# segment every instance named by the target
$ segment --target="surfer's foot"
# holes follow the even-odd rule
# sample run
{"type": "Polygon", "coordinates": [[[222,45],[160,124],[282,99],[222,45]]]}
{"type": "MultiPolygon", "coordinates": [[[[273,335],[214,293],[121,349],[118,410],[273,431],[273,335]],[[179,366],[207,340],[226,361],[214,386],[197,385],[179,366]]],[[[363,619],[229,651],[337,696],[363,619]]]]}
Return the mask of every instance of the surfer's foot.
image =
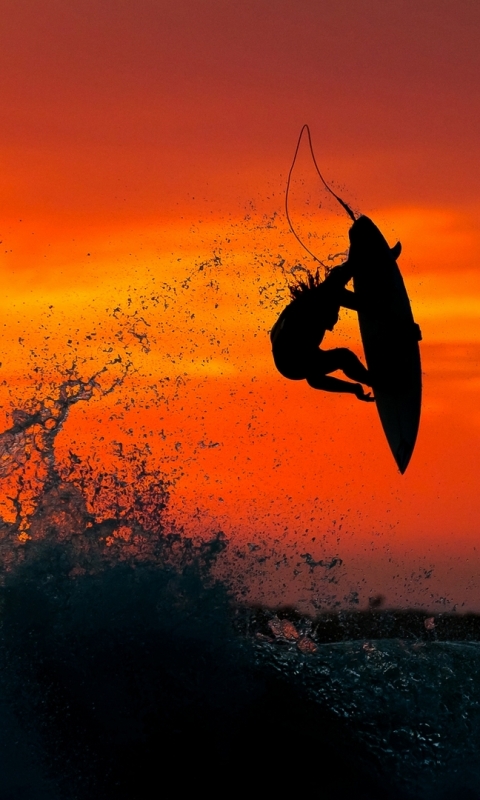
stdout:
{"type": "Polygon", "coordinates": [[[365,393],[363,387],[358,383],[355,388],[355,395],[357,399],[365,402],[375,402],[375,398],[373,397],[371,393],[365,393]]]}

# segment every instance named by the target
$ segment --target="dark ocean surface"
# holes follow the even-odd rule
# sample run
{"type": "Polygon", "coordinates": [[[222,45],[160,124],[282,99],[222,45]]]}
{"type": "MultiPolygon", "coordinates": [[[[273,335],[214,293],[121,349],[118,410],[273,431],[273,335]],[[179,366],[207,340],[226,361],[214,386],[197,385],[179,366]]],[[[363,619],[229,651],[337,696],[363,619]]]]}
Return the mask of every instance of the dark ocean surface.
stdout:
{"type": "Polygon", "coordinates": [[[2,697],[0,751],[2,780],[1,799],[106,798],[137,800],[168,794],[167,785],[182,793],[202,791],[216,797],[230,792],[305,793],[327,798],[447,800],[480,797],[480,622],[478,617],[449,615],[430,618],[424,614],[378,610],[323,615],[314,621],[290,610],[239,607],[232,602],[227,587],[212,578],[211,569],[225,544],[219,537],[204,545],[183,544],[178,537],[165,537],[163,564],[96,564],[85,553],[80,567],[78,551],[68,544],[37,544],[19,566],[6,574],[1,591],[0,663],[2,697]]]}

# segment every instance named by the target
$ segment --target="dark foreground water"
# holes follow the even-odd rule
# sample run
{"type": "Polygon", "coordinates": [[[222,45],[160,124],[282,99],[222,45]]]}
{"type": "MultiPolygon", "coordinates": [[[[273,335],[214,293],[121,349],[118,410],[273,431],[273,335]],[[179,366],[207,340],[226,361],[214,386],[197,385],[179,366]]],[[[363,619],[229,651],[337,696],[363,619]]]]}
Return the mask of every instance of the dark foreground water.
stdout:
{"type": "Polygon", "coordinates": [[[38,543],[20,565],[6,574],[1,591],[0,666],[1,672],[0,797],[20,800],[87,798],[139,800],[201,791],[211,796],[245,793],[290,793],[332,799],[480,798],[480,628],[478,618],[449,616],[427,619],[425,614],[378,611],[324,615],[314,622],[287,610],[235,608],[225,587],[211,577],[212,566],[225,543],[219,538],[204,546],[184,546],[178,537],[165,537],[163,564],[105,564],[92,568],[91,554],[79,566],[79,554],[67,544],[38,543]]]}
{"type": "MultiPolygon", "coordinates": [[[[336,612],[308,620],[289,610],[239,607],[232,589],[218,578],[225,555],[232,575],[241,552],[229,547],[220,533],[201,545],[163,524],[169,495],[158,468],[150,463],[148,447],[116,445],[115,459],[84,457],[68,449],[59,463],[55,442],[72,405],[102,392],[98,374],[87,380],[71,376],[44,399],[34,397],[12,413],[12,426],[0,435],[0,488],[4,518],[0,518],[0,800],[148,800],[201,793],[209,797],[258,794],[315,796],[324,800],[444,800],[480,798],[480,619],[473,616],[439,615],[373,609],[367,612],[336,612]]],[[[307,568],[323,565],[327,589],[332,594],[340,558],[312,563],[307,568]]]]}

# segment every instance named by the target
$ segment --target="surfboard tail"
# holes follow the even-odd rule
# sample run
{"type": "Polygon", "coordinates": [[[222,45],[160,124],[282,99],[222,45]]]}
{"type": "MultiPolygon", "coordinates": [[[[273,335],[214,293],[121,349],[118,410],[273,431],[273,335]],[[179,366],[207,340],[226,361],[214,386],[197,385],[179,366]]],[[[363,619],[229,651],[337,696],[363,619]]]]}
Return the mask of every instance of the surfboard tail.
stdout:
{"type": "Polygon", "coordinates": [[[384,432],[390,449],[401,474],[405,473],[411,459],[416,443],[419,428],[421,404],[421,384],[409,391],[387,392],[378,389],[374,392],[376,401],[377,409],[384,432]]]}
{"type": "Polygon", "coordinates": [[[400,472],[403,476],[407,468],[414,450],[415,442],[411,443],[407,442],[404,438],[398,446],[395,450],[391,449],[400,472]]]}

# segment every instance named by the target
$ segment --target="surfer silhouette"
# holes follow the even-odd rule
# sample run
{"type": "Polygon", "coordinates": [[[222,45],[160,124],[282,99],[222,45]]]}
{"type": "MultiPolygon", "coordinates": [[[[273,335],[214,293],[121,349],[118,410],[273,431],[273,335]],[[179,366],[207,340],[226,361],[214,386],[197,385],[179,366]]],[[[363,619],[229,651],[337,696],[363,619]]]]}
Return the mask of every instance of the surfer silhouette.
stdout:
{"type": "Polygon", "coordinates": [[[325,350],[320,347],[327,330],[332,331],[338,320],[341,306],[358,311],[357,301],[354,292],[347,290],[346,286],[353,276],[352,264],[347,260],[344,264],[331,269],[324,281],[320,280],[318,269],[314,275],[308,271],[305,278],[289,288],[293,299],[280,315],[270,334],[274,362],[279,372],[288,379],[295,380],[305,379],[310,386],[320,390],[353,394],[361,401],[374,402],[374,397],[365,391],[362,385],[371,386],[368,370],[354,353],[347,348],[325,350]],[[350,382],[330,375],[337,370],[341,370],[350,382]]]}
{"type": "Polygon", "coordinates": [[[422,337],[419,326],[415,323],[410,303],[397,261],[401,251],[400,241],[391,248],[377,226],[365,215],[355,215],[347,203],[331,189],[321,174],[316,161],[308,125],[304,125],[301,130],[291,167],[288,174],[285,198],[285,213],[291,232],[313,259],[320,260],[304,243],[295,230],[289,214],[288,202],[290,183],[303,135],[307,135],[310,152],[316,171],[325,188],[343,208],[353,223],[349,231],[350,247],[347,262],[329,271],[325,280],[307,270],[306,278],[290,288],[292,300],[280,315],[270,333],[274,361],[281,374],[291,380],[306,380],[314,389],[354,394],[359,400],[376,403],[378,414],[389,445],[401,474],[405,473],[414,449],[420,421],[422,388],[421,362],[419,344],[422,337]],[[360,332],[368,368],[347,347],[323,351],[321,347],[326,331],[335,328],[341,306],[358,311],[360,332]],[[341,370],[349,381],[331,376],[337,370],[341,370]],[[365,391],[362,384],[374,388],[375,396],[365,391]],[[353,277],[354,293],[345,288],[353,277]]]}

